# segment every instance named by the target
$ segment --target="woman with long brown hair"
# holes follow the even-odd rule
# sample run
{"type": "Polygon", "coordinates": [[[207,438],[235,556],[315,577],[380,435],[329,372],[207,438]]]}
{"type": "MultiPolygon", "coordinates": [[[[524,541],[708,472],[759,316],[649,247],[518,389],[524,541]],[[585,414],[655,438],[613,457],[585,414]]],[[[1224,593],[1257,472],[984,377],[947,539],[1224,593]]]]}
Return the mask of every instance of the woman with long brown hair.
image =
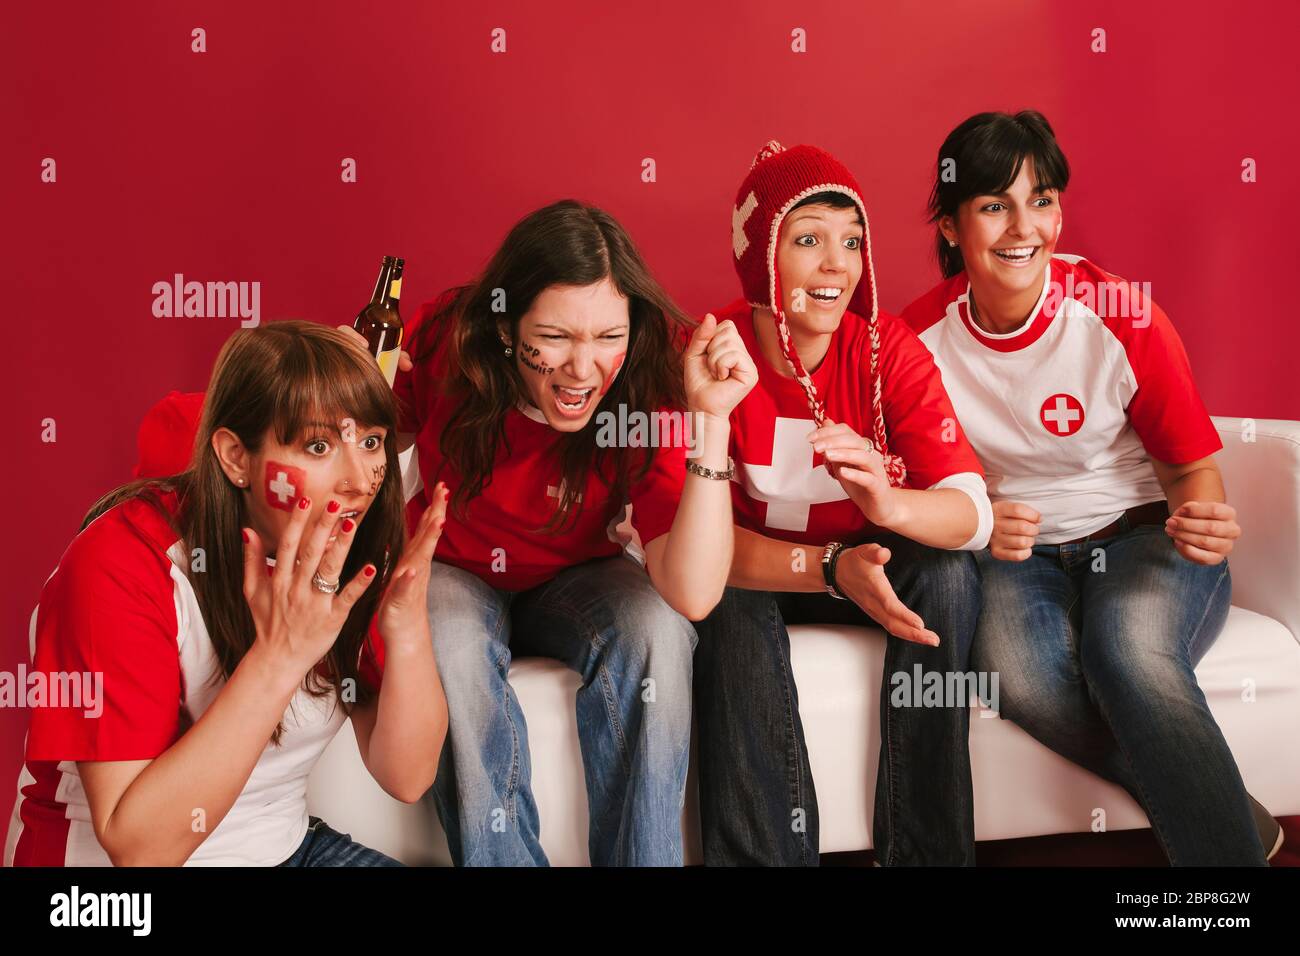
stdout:
{"type": "Polygon", "coordinates": [[[316,760],[349,714],[364,761],[379,785],[399,800],[417,801],[432,781],[446,728],[445,704],[432,655],[423,596],[445,509],[441,489],[405,547],[403,494],[397,469],[396,404],[377,365],[334,329],[294,320],[238,332],[224,345],[215,365],[189,467],[179,475],[131,482],[97,501],[45,587],[33,622],[34,670],[53,682],[69,674],[92,691],[76,701],[48,700],[34,709],[5,862],[23,865],[395,865],[393,860],[351,841],[306,813],[305,782],[316,760]],[[401,664],[383,674],[385,657],[401,664]]]}
{"type": "Polygon", "coordinates": [[[433,641],[450,711],[450,733],[433,792],[457,864],[544,865],[523,714],[506,678],[513,653],[556,657],[582,676],[576,710],[590,809],[589,850],[592,864],[680,865],[681,813],[689,749],[694,621],[707,615],[722,593],[733,550],[727,449],[730,411],[755,383],[755,368],[731,323],[691,323],[654,280],[625,231],[609,214],[573,200],[539,209],[516,224],[477,281],[444,294],[417,325],[411,339],[414,368],[395,383],[403,413],[400,430],[415,436],[422,478],[446,481],[453,493],[428,593],[433,641]],[[617,530],[630,507],[631,541],[617,530]],[[677,346],[695,326],[684,352],[677,346]]]}

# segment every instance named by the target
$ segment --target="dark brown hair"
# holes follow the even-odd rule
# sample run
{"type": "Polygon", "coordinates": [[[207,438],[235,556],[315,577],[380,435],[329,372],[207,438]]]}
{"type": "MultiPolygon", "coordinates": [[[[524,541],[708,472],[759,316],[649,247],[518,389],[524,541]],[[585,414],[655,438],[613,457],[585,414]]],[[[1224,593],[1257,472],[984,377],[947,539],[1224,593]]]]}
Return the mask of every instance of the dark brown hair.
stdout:
{"type": "MultiPolygon", "coordinates": [[[[541,293],[550,286],[589,286],[608,278],[629,303],[629,347],[619,374],[581,431],[557,434],[555,451],[564,492],[553,515],[540,530],[553,533],[569,526],[581,508],[578,498],[593,468],[611,489],[611,513],[625,498],[632,476],[631,448],[597,446],[599,411],[625,405],[629,414],[637,410],[650,414],[661,408],[685,409],[681,345],[694,323],[678,308],[653,277],[626,231],[606,212],[574,200],[562,200],[529,214],[513,227],[480,276],[471,284],[457,288],[442,309],[417,326],[410,349],[415,363],[429,361],[447,336],[443,367],[435,373],[456,404],[439,442],[442,454],[462,477],[449,502],[450,510],[463,517],[467,503],[489,485],[508,411],[528,395],[513,359],[505,355],[497,323],[507,321],[517,342],[519,323],[541,293]]],[[[645,448],[637,478],[643,476],[652,462],[653,448],[645,448]]],[[[440,478],[425,476],[427,486],[440,478]]]]}
{"type": "MultiPolygon", "coordinates": [[[[929,204],[930,222],[935,225],[944,216],[954,216],[962,203],[974,196],[1004,192],[1015,181],[1026,158],[1032,161],[1036,187],[1064,191],[1070,179],[1069,165],[1056,140],[1053,129],[1042,114],[1033,110],[1023,110],[1013,115],[999,112],[985,112],[969,117],[951,132],[940,147],[929,204]],[[955,175],[945,175],[950,169],[955,175]]],[[[950,246],[940,230],[936,227],[936,252],[944,279],[955,276],[965,268],[960,246],[950,246]]]]}
{"type": "Polygon", "coordinates": [[[312,670],[305,687],[317,697],[343,688],[347,679],[355,689],[355,703],[366,703],[374,694],[358,676],[358,656],[392,568],[400,560],[405,536],[404,504],[396,443],[397,408],[393,395],[375,361],[334,328],[302,321],[284,321],[235,332],[219,352],[205,399],[189,467],[179,475],[136,480],[107,493],[88,510],[82,528],[115,505],[138,497],[154,505],[182,540],[188,553],[203,548],[204,570],[184,569],[194,591],[223,676],[228,679],[256,638],[254,622],[243,592],[243,548],[241,528],[249,523],[243,496],[252,491],[232,485],[212,448],[212,435],[226,427],[255,455],[272,432],[283,445],[305,439],[313,422],[353,420],[358,430],[384,426],[387,473],[355,537],[340,579],[347,583],[368,562],[379,571],[353,609],[327,657],[328,683],[312,670]],[[174,522],[161,503],[162,493],[176,491],[180,510],[174,522]]]}

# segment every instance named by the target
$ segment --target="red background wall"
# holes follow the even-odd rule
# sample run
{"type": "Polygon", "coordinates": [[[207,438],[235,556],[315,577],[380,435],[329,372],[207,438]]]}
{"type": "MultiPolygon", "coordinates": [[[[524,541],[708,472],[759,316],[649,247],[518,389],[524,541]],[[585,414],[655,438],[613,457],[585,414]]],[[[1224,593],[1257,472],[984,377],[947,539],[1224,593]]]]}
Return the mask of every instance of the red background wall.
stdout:
{"type": "MultiPolygon", "coordinates": [[[[765,139],[821,144],[850,164],[866,192],[883,304],[895,312],[938,280],[923,212],[934,154],[946,131],[973,111],[1037,107],[1050,118],[1074,168],[1060,245],[1151,289],[1181,331],[1212,413],[1300,419],[1300,391],[1295,387],[1296,317],[1281,295],[1292,279],[1297,205],[1297,12],[1295,3],[963,2],[529,3],[236,3],[158,2],[14,5],[0,38],[4,270],[9,362],[0,387],[12,427],[3,444],[9,487],[0,599],[0,668],[12,671],[26,654],[27,621],[40,589],[92,499],[129,476],[140,415],[169,389],[202,390],[217,350],[239,319],[152,317],[152,284],[181,272],[187,279],[262,282],[262,320],[297,316],[335,323],[350,319],[367,297],[382,253],[406,256],[406,308],[477,271],[511,224],[533,208],[569,195],[602,204],[626,225],[671,293],[697,314],[739,293],[730,261],[730,214],[736,187],[765,139]],[[342,158],[358,160],[358,183],[340,182],[342,158]],[[507,53],[489,52],[492,28],[507,29],[507,53]],[[807,30],[807,54],[790,52],[791,29],[807,30]],[[1257,160],[1258,183],[1241,183],[1242,158],[1257,160]],[[207,53],[191,53],[192,28],[207,30],[207,53]],[[1091,53],[1093,27],[1107,30],[1107,53],[1091,53]],[[57,160],[57,183],[40,182],[43,158],[57,160]],[[640,181],[642,158],[656,159],[657,182],[640,181]],[[41,442],[42,419],[56,419],[57,442],[41,442]]],[[[27,714],[0,709],[0,811],[7,820],[27,714]]]]}

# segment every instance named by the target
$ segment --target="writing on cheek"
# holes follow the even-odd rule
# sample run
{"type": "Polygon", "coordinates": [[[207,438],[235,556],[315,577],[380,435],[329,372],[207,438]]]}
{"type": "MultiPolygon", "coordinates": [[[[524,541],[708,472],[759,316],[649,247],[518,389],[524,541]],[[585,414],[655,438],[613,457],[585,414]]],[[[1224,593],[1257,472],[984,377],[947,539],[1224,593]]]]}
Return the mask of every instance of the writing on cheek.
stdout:
{"type": "Polygon", "coordinates": [[[607,393],[612,386],[617,375],[626,357],[626,352],[618,354],[615,359],[610,373],[601,388],[599,393],[602,397],[607,393]]]}
{"type": "Polygon", "coordinates": [[[547,366],[539,360],[540,350],[525,341],[521,340],[519,353],[521,362],[528,368],[542,375],[548,375],[554,372],[554,367],[547,366]]]}
{"type": "Polygon", "coordinates": [[[302,469],[274,461],[267,460],[263,488],[266,500],[269,505],[280,510],[293,511],[306,485],[306,475],[302,469]]]}
{"type": "Polygon", "coordinates": [[[371,468],[372,478],[368,494],[373,497],[382,485],[386,472],[387,464],[379,464],[371,468]]]}

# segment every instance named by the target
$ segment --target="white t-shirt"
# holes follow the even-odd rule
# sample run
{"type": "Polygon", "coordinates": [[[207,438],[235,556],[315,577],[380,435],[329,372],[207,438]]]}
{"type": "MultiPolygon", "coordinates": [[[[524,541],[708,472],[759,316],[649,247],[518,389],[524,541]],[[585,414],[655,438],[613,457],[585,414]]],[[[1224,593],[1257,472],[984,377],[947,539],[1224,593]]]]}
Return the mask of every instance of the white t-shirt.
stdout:
{"type": "Polygon", "coordinates": [[[972,321],[969,311],[969,282],[964,272],[944,282],[904,310],[903,317],[933,354],[962,426],[983,467],[991,500],[1025,502],[1042,514],[1038,543],[1060,543],[1101,529],[1128,508],[1165,498],[1151,462],[1183,463],[1211,455],[1223,446],[1197,391],[1183,345],[1168,318],[1142,290],[1079,257],[1057,255],[1044,270],[1042,292],[1030,317],[1018,330],[1002,335],[989,334],[972,321]]]}
{"type": "MultiPolygon", "coordinates": [[[[191,557],[158,510],[136,499],[107,510],[72,541],[45,586],[32,621],[33,673],[103,675],[93,711],[84,706],[33,706],[25,759],[5,850],[5,865],[106,866],[112,863],[96,837],[76,761],[120,761],[158,758],[207,709],[225,684],[192,587],[183,570],[191,557]]],[[[317,760],[346,719],[335,692],[317,698],[300,687],[285,711],[280,745],[269,742],[232,807],[185,865],[276,866],[298,850],[307,829],[306,782],[317,760]]],[[[362,654],[362,677],[377,687],[383,654],[374,628],[362,654]]],[[[175,495],[168,494],[162,500],[175,514],[175,495]]],[[[177,808],[188,817],[201,808],[177,808]]]]}

